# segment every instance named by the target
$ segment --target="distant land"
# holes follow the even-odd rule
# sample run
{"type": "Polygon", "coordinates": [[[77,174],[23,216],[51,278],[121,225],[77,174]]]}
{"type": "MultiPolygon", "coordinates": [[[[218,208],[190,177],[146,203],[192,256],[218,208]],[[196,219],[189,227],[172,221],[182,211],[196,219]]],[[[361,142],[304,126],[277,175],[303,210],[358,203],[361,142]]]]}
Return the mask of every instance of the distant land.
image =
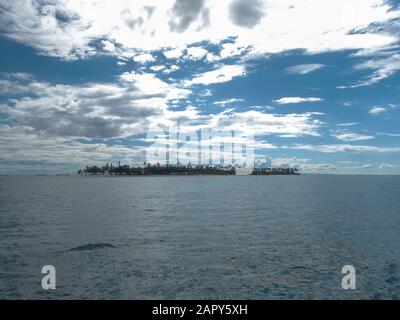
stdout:
{"type": "Polygon", "coordinates": [[[121,165],[120,163],[116,166],[107,163],[106,165],[101,167],[95,166],[87,166],[85,169],[77,171],[79,175],[111,176],[141,176],[164,175],[300,175],[299,170],[292,168],[256,168],[252,169],[240,168],[229,166],[193,165],[171,165],[153,164],[145,163],[143,167],[131,167],[128,165],[121,165]]]}

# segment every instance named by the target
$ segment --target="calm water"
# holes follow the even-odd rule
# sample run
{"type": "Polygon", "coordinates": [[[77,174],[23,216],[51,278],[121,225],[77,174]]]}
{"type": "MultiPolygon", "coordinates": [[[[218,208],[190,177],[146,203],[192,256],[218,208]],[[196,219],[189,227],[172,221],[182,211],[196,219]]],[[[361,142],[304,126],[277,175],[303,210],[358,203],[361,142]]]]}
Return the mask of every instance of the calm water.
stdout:
{"type": "Polygon", "coordinates": [[[314,299],[318,298],[361,299],[400,299],[400,177],[335,176],[227,177],[199,177],[0,177],[0,298],[39,298],[146,299],[150,298],[173,299],[314,299]],[[41,267],[48,264],[55,265],[57,272],[57,290],[50,292],[41,289],[41,267]],[[343,291],[341,287],[341,268],[349,263],[357,268],[357,291],[343,291]]]}

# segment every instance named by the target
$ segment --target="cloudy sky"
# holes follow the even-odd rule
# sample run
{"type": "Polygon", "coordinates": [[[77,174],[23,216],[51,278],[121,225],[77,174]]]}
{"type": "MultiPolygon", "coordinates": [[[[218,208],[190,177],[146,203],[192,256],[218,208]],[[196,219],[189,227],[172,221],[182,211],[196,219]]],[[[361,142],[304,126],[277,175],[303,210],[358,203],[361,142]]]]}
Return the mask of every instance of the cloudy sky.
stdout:
{"type": "Polygon", "coordinates": [[[269,165],[301,168],[304,172],[384,174],[400,173],[400,1],[366,0],[161,0],[156,1],[100,0],[0,0],[0,174],[73,172],[81,166],[120,161],[131,164],[142,161],[146,145],[143,139],[147,131],[165,128],[177,121],[186,130],[213,128],[256,134],[257,142],[256,159],[269,165]]]}

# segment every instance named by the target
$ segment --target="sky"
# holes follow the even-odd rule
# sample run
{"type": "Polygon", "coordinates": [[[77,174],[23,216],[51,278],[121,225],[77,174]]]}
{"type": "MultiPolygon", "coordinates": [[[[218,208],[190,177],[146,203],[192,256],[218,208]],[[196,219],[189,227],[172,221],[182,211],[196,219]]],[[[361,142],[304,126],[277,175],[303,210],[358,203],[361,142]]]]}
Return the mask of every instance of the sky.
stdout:
{"type": "Polygon", "coordinates": [[[177,123],[186,132],[206,128],[237,131],[256,137],[256,160],[259,165],[297,168],[306,173],[353,174],[400,174],[400,1],[366,0],[164,0],[160,1],[96,0],[0,0],[0,174],[40,174],[71,173],[87,165],[103,165],[108,162],[133,164],[143,162],[147,145],[144,138],[150,130],[162,130],[177,123]]]}

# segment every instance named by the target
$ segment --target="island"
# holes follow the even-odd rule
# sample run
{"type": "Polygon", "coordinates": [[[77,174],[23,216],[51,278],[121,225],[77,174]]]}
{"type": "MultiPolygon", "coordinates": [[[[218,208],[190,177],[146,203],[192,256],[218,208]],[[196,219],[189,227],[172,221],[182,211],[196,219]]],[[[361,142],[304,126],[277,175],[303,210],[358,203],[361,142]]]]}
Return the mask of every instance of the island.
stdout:
{"type": "Polygon", "coordinates": [[[107,163],[105,166],[88,166],[84,169],[78,171],[78,175],[107,176],[143,176],[166,175],[301,175],[297,168],[262,168],[246,169],[232,166],[210,165],[182,165],[178,164],[174,165],[157,163],[157,164],[144,163],[144,166],[137,166],[121,165],[119,162],[116,166],[107,163]]]}

